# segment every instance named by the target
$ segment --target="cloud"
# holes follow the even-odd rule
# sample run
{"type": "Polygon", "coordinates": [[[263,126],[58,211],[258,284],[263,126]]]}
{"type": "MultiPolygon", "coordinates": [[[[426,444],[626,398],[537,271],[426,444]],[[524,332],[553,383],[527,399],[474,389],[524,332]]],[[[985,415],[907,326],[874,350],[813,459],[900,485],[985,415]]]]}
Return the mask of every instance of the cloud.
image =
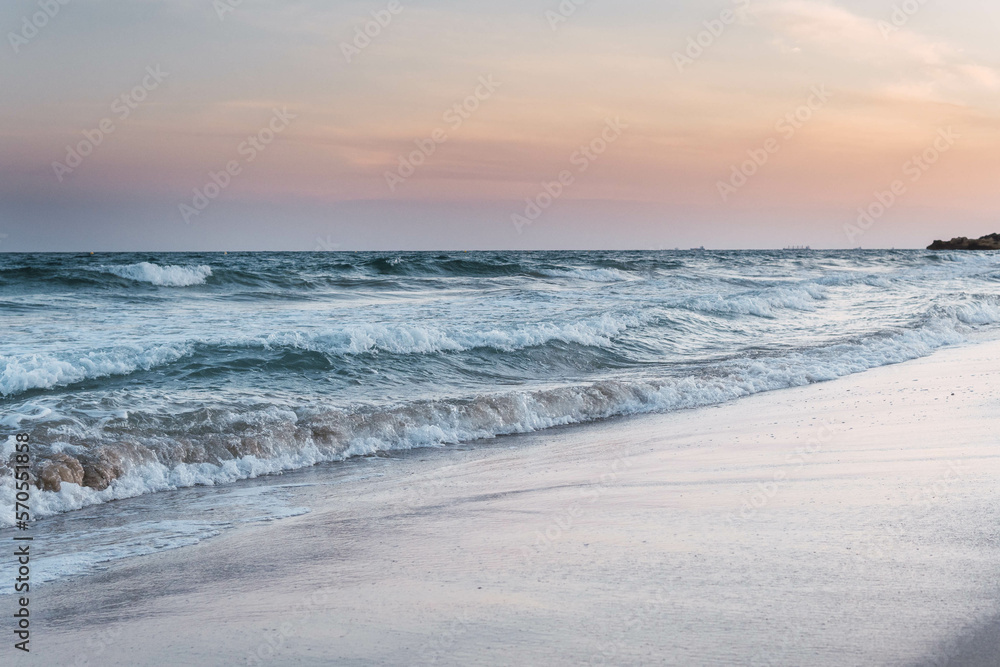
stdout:
{"type": "Polygon", "coordinates": [[[874,18],[860,16],[832,3],[821,0],[777,0],[756,6],[755,16],[763,26],[777,33],[779,48],[786,52],[799,48],[814,55],[823,55],[864,68],[867,76],[876,80],[881,89],[877,91],[888,96],[902,96],[940,102],[963,102],[968,95],[995,89],[1000,83],[1000,77],[995,69],[972,60],[960,49],[945,41],[930,38],[904,27],[887,30],[890,17],[874,18]]]}

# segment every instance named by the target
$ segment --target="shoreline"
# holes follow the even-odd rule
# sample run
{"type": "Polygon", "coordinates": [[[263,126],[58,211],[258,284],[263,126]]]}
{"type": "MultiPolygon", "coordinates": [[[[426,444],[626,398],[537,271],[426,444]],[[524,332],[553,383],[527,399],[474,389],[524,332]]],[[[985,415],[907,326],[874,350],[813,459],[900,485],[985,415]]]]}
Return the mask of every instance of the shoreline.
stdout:
{"type": "MultiPolygon", "coordinates": [[[[35,594],[33,652],[56,664],[73,664],[90,637],[106,634],[98,664],[504,664],[513,661],[565,664],[932,664],[946,654],[953,664],[988,665],[992,653],[964,654],[996,637],[997,583],[1000,458],[992,431],[990,398],[1000,395],[999,341],[939,350],[927,357],[813,385],[756,394],[730,403],[661,415],[642,415],[511,436],[473,446],[426,450],[300,471],[229,486],[280,487],[310,513],[235,528],[193,546],[109,563],[106,571],[43,585],[35,594]],[[959,644],[977,626],[978,638],[959,644]]],[[[110,521],[127,500],[90,508],[110,521]]],[[[181,503],[193,490],[171,491],[181,503]]]]}

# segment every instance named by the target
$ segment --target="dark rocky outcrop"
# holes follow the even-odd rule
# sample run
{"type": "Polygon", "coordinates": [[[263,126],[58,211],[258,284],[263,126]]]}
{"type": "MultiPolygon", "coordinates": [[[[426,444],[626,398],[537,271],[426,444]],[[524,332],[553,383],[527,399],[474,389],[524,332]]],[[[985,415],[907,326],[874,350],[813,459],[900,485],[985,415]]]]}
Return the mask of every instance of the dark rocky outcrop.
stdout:
{"type": "Polygon", "coordinates": [[[936,240],[926,249],[931,250],[1000,250],[1000,234],[995,233],[976,239],[969,239],[965,237],[957,237],[949,241],[936,240]]]}

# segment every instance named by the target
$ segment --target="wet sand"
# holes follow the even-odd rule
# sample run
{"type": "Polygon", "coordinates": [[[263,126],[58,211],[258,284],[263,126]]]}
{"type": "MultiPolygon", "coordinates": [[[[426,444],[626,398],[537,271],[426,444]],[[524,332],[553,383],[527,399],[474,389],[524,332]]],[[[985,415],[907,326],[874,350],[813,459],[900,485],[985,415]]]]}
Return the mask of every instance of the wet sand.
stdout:
{"type": "MultiPolygon", "coordinates": [[[[245,484],[287,484],[294,504],[312,509],[307,515],[240,527],[191,547],[110,563],[106,571],[40,586],[32,598],[34,624],[30,659],[15,655],[12,664],[75,665],[499,665],[503,664],[752,665],[995,665],[1000,605],[1000,341],[940,351],[932,357],[817,385],[759,395],[719,407],[553,430],[456,448],[328,466],[245,484]]],[[[112,517],[119,502],[95,509],[112,517]]],[[[170,494],[175,502],[193,489],[170,494]]]]}

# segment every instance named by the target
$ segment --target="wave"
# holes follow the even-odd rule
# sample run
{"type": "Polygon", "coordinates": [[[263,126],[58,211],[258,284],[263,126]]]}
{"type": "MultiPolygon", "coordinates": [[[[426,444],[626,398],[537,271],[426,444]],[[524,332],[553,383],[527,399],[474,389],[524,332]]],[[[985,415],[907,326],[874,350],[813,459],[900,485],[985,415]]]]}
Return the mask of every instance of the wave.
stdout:
{"type": "Polygon", "coordinates": [[[587,282],[608,283],[635,280],[639,277],[627,271],[616,268],[574,268],[572,269],[546,269],[541,271],[541,275],[552,278],[565,278],[582,280],[587,282]]]}
{"type": "Polygon", "coordinates": [[[832,252],[811,254],[809,263],[798,257],[793,263],[784,253],[529,253],[501,252],[449,253],[335,253],[248,255],[189,254],[177,256],[176,264],[155,263],[146,255],[118,255],[114,261],[95,265],[96,256],[5,257],[0,263],[0,283],[30,289],[33,284],[53,282],[76,288],[127,288],[138,283],[162,287],[188,287],[208,284],[215,290],[238,292],[243,288],[254,288],[258,293],[281,292],[304,295],[308,292],[356,288],[411,290],[446,284],[449,279],[522,279],[527,285],[539,280],[585,283],[619,283],[667,279],[675,283],[694,284],[715,281],[722,275],[736,284],[751,284],[756,280],[775,276],[775,271],[793,274],[802,270],[813,272],[812,277],[800,276],[805,282],[833,286],[855,282],[880,287],[899,280],[919,280],[926,277],[945,278],[980,274],[1000,267],[997,255],[982,255],[899,253],[887,256],[832,252]]]}
{"type": "MultiPolygon", "coordinates": [[[[830,380],[881,366],[926,356],[941,347],[964,342],[961,324],[949,317],[932,317],[919,329],[883,333],[790,353],[723,360],[698,372],[647,380],[607,380],[548,388],[355,408],[208,407],[180,414],[132,414],[122,423],[97,426],[62,425],[35,438],[38,442],[51,442],[51,451],[42,455],[32,474],[45,490],[32,497],[38,517],[115,499],[193,485],[218,484],[381,452],[446,445],[642,413],[665,412],[716,404],[763,392],[830,380]]],[[[13,490],[9,474],[0,483],[1,524],[10,524],[13,490]]],[[[991,311],[994,323],[1000,315],[996,308],[960,313],[979,322],[991,311]]],[[[8,461],[14,447],[12,438],[4,446],[1,460],[8,461]]]]}
{"type": "Polygon", "coordinates": [[[512,352],[532,347],[539,347],[556,341],[595,347],[612,347],[614,338],[629,329],[641,326],[655,316],[652,312],[644,315],[611,314],[570,322],[548,322],[518,325],[507,329],[493,328],[440,327],[396,324],[362,324],[342,327],[339,331],[328,334],[306,334],[291,332],[269,335],[263,338],[245,338],[236,342],[246,345],[287,346],[334,356],[386,353],[403,355],[469,351],[484,348],[505,352],[512,352]]]}
{"type": "Polygon", "coordinates": [[[429,258],[418,256],[397,256],[393,257],[381,257],[359,264],[356,268],[385,276],[430,277],[461,277],[476,278],[507,277],[575,279],[591,282],[616,282],[636,279],[638,276],[619,264],[605,267],[568,267],[556,265],[509,261],[501,258],[458,258],[447,256],[429,258]]]}
{"type": "Polygon", "coordinates": [[[951,321],[970,326],[981,326],[995,324],[1000,322],[1000,298],[987,294],[967,294],[946,305],[936,305],[931,308],[928,313],[929,318],[951,321]]]}
{"type": "MultiPolygon", "coordinates": [[[[215,340],[205,339],[147,346],[133,345],[63,354],[0,355],[0,396],[9,397],[29,391],[54,389],[101,378],[120,377],[165,367],[188,358],[210,369],[235,349],[277,351],[296,350],[323,355],[328,361],[320,364],[326,370],[330,360],[359,356],[459,354],[483,349],[508,354],[560,343],[610,351],[618,349],[621,335],[653,325],[647,335],[664,336],[664,325],[679,336],[684,322],[669,318],[669,304],[661,308],[629,313],[608,313],[599,317],[563,322],[526,323],[507,327],[441,327],[411,324],[348,324],[329,332],[287,332],[215,340]]],[[[814,311],[816,302],[827,298],[823,290],[815,285],[796,289],[771,289],[734,295],[702,297],[681,302],[680,308],[715,315],[747,315],[776,319],[779,310],[814,311]]],[[[966,296],[946,306],[932,306],[923,318],[940,318],[960,325],[979,326],[1000,323],[1000,304],[995,296],[983,294],[966,296]]],[[[698,335],[695,330],[684,335],[698,335]]]]}
{"type": "MultiPolygon", "coordinates": [[[[0,257],[0,310],[17,323],[0,349],[0,399],[6,410],[1,422],[31,432],[39,444],[35,475],[40,516],[111,499],[198,484],[217,484],[371,453],[458,443],[624,415],[699,407],[766,391],[827,380],[932,353],[936,348],[965,341],[970,331],[1000,322],[996,258],[963,256],[944,262],[916,253],[837,254],[699,253],[664,255],[625,253],[266,253],[258,255],[173,255],[156,263],[152,255],[0,257]]],[[[0,524],[10,504],[0,457],[0,524]]]]}
{"type": "Polygon", "coordinates": [[[431,257],[418,253],[409,253],[402,255],[377,257],[346,265],[352,270],[380,276],[433,277],[460,277],[483,278],[525,275],[541,275],[529,265],[496,256],[479,258],[463,253],[461,257],[453,255],[442,255],[431,257]]]}
{"type": "Polygon", "coordinates": [[[207,278],[212,276],[212,268],[206,265],[194,266],[180,266],[170,265],[162,266],[148,262],[141,262],[136,264],[120,265],[106,265],[99,267],[100,271],[137,282],[143,282],[158,286],[182,287],[205,284],[207,278]]]}
{"type": "Polygon", "coordinates": [[[8,397],[29,391],[59,388],[94,379],[121,376],[163,367],[194,356],[200,357],[207,366],[214,366],[216,359],[235,349],[283,350],[288,349],[317,353],[329,358],[378,354],[419,355],[466,352],[479,349],[488,349],[508,353],[558,342],[598,348],[612,348],[615,338],[631,328],[639,327],[656,317],[655,313],[649,312],[642,315],[613,314],[572,322],[523,324],[506,329],[488,328],[439,327],[398,324],[363,324],[343,326],[330,333],[287,332],[219,340],[195,340],[178,343],[147,346],[126,346],[72,353],[0,356],[0,396],[8,397]]]}
{"type": "Polygon", "coordinates": [[[816,309],[816,302],[827,299],[824,290],[818,285],[804,284],[794,288],[775,288],[751,291],[733,295],[716,294],[689,299],[682,302],[681,306],[696,311],[716,314],[733,315],[748,315],[767,318],[775,318],[779,315],[774,311],[788,309],[802,311],[811,311],[816,309]]]}
{"type": "Polygon", "coordinates": [[[74,355],[66,354],[62,355],[34,354],[15,356],[0,356],[0,396],[10,396],[37,389],[50,389],[55,387],[71,385],[82,381],[104,377],[129,375],[139,370],[147,370],[174,362],[191,353],[190,347],[185,345],[159,345],[148,348],[137,346],[121,346],[99,351],[91,351],[74,355]]]}

